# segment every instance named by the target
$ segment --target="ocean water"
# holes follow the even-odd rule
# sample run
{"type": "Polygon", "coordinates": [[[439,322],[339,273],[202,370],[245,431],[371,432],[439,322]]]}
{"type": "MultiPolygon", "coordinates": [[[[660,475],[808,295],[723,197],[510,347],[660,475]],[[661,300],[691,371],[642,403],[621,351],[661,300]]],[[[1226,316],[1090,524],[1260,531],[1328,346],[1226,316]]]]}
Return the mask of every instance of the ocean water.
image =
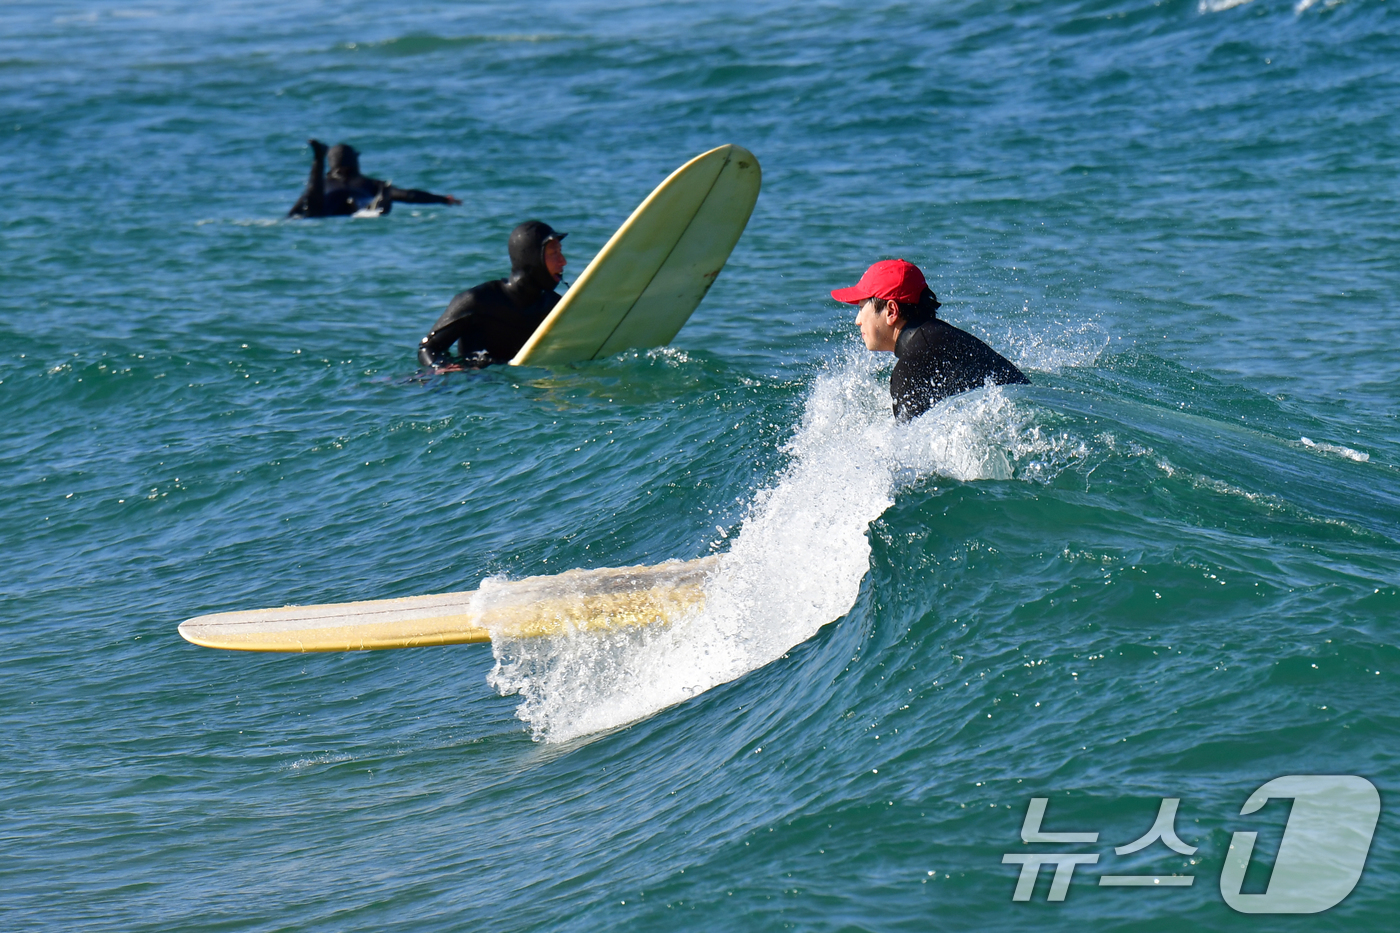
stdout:
{"type": "Polygon", "coordinates": [[[0,405],[0,631],[0,928],[7,930],[1392,930],[1400,877],[1400,180],[1400,11],[1392,0],[1144,0],[742,3],[55,2],[0,8],[0,405]],[[566,230],[571,279],[650,189],[689,156],[730,141],[756,152],[766,181],[752,221],[715,287],[670,347],[568,367],[417,378],[416,343],[454,292],[505,272],[504,237],[529,216],[566,230]],[[215,652],[180,640],[177,623],[202,612],[467,590],[487,579],[694,558],[724,554],[703,614],[672,630],[560,641],[299,657],[215,652]],[[830,290],[891,255],[921,264],[951,319],[1022,365],[1034,385],[968,393],[901,427],[888,415],[888,356],[867,354],[830,290]],[[1229,907],[1220,881],[1235,832],[1259,834],[1242,892],[1264,893],[1291,812],[1287,797],[1242,814],[1255,788],[1291,775],[1359,775],[1378,787],[1382,808],[1359,882],[1343,902],[1315,914],[1258,916],[1229,907]],[[309,165],[306,137],[357,145],[368,174],[461,197],[462,208],[400,205],[387,218],[284,221],[309,165]],[[1020,869],[1004,855],[1091,854],[1056,901],[1045,866],[1029,900],[1013,900],[1020,869]],[[1114,852],[1146,833],[1167,798],[1185,848],[1114,852]],[[1100,834],[1094,842],[1023,844],[1032,798],[1048,798],[1044,831],[1100,834]],[[1191,876],[1191,886],[1104,887],[1100,876],[1191,876]]]}

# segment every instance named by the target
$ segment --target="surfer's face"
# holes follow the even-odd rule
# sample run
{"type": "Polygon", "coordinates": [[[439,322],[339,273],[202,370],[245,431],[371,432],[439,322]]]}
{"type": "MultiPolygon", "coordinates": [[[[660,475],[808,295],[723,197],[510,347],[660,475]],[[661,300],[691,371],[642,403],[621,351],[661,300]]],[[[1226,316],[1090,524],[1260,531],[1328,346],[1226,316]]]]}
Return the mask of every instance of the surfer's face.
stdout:
{"type": "Polygon", "coordinates": [[[543,253],[544,263],[549,274],[557,281],[561,280],[563,271],[567,263],[559,240],[551,239],[545,245],[543,253]]]}
{"type": "Polygon", "coordinates": [[[856,320],[867,348],[872,351],[894,351],[900,328],[897,310],[892,313],[888,308],[892,303],[879,299],[871,298],[861,303],[856,320]]]}

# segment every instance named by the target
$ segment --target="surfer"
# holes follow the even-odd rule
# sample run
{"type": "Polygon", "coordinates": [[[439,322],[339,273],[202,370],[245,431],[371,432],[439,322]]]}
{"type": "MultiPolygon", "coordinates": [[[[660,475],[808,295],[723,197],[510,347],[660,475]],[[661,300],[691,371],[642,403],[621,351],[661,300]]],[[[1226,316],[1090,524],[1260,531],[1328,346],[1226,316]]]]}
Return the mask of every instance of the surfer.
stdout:
{"type": "Polygon", "coordinates": [[[900,259],[876,261],[854,286],[830,292],[836,301],[859,306],[856,322],[869,351],[893,351],[898,359],[891,376],[890,388],[895,417],[902,422],[916,418],[941,400],[988,384],[1030,384],[1027,378],[1019,369],[978,338],[936,317],[940,305],[917,266],[900,259]]]}
{"type": "Polygon", "coordinates": [[[460,205],[461,201],[451,195],[439,195],[415,189],[395,188],[392,183],[364,176],[360,172],[357,150],[344,142],[329,148],[318,140],[312,139],[308,142],[313,151],[313,164],[306,188],[289,213],[288,217],[318,217],[351,215],[365,209],[381,215],[389,213],[394,202],[460,205]]]}
{"type": "Polygon", "coordinates": [[[512,272],[508,278],[489,281],[457,294],[420,343],[418,361],[440,373],[507,362],[514,357],[561,298],[555,290],[566,264],[560,241],[567,235],[538,220],[529,220],[514,228],[507,243],[512,272]],[[455,342],[460,354],[456,359],[449,352],[455,342]]]}

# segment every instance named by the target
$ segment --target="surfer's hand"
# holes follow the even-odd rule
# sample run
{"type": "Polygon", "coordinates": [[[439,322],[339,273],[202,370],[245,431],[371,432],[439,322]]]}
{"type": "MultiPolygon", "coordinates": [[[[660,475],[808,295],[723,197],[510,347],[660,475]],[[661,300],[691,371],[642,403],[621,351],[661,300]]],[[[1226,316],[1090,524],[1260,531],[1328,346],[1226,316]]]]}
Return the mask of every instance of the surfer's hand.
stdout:
{"type": "Polygon", "coordinates": [[[456,197],[449,195],[445,195],[446,203],[450,205],[461,205],[462,201],[456,197]]]}
{"type": "Polygon", "coordinates": [[[328,150],[327,145],[313,138],[308,140],[308,144],[312,149],[314,154],[318,157],[324,157],[328,150]]]}

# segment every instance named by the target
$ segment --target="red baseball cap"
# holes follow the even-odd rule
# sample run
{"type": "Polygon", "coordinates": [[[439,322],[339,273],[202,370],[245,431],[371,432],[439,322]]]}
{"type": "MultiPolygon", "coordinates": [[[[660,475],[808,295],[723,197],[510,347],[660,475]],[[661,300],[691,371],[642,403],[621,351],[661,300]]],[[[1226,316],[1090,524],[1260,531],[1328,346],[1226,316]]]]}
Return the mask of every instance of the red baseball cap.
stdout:
{"type": "Polygon", "coordinates": [[[880,260],[869,267],[856,285],[831,291],[832,298],[840,302],[857,305],[870,298],[892,299],[903,304],[917,304],[926,286],[926,280],[918,267],[902,259],[880,260]]]}

